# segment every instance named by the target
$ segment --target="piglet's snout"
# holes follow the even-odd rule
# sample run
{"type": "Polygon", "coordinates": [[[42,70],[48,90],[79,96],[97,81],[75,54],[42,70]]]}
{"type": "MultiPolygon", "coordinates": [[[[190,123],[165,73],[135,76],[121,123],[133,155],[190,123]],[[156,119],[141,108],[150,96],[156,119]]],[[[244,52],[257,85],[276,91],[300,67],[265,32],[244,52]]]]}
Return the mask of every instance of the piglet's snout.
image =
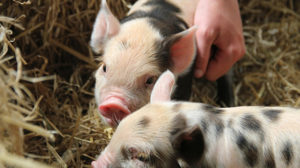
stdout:
{"type": "Polygon", "coordinates": [[[91,164],[92,168],[108,168],[110,164],[110,162],[111,164],[113,160],[111,155],[109,154],[101,154],[101,155],[97,160],[92,162],[91,164]]]}
{"type": "Polygon", "coordinates": [[[100,168],[102,166],[100,165],[99,165],[97,161],[93,161],[92,164],[91,162],[92,168],[100,168]]]}
{"type": "Polygon", "coordinates": [[[123,99],[120,97],[114,96],[110,96],[102,102],[99,106],[99,110],[102,115],[106,118],[108,119],[108,123],[111,125],[115,125],[125,117],[130,114],[130,110],[128,109],[127,102],[123,99]]]}

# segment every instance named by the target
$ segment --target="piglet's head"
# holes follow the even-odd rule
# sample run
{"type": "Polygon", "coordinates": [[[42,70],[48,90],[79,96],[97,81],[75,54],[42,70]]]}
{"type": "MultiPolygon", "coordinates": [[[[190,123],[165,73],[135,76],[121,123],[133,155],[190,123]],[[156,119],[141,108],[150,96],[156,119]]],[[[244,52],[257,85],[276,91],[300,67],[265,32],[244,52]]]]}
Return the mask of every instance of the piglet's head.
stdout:
{"type": "Polygon", "coordinates": [[[176,108],[176,103],[169,102],[175,78],[173,74],[169,71],[168,72],[163,73],[156,83],[151,95],[151,104],[146,105],[136,112],[130,115],[120,122],[109,144],[101,154],[97,160],[92,163],[93,168],[155,168],[179,168],[178,159],[179,158],[190,164],[196,163],[201,158],[204,148],[204,142],[202,134],[198,127],[188,127],[185,117],[173,109],[176,108]]]}
{"type": "Polygon", "coordinates": [[[95,51],[99,51],[103,50],[102,62],[95,75],[96,80],[95,93],[96,101],[98,105],[101,116],[105,121],[112,126],[116,126],[121,120],[132,112],[135,111],[150,101],[150,95],[154,85],[159,75],[167,69],[170,68],[173,73],[177,76],[186,72],[191,66],[196,52],[194,36],[196,28],[194,27],[179,33],[175,34],[170,37],[165,37],[161,35],[159,31],[155,29],[147,19],[137,19],[126,22],[122,24],[111,13],[106,4],[105,0],[103,0],[101,8],[94,25],[90,44],[95,51]]]}

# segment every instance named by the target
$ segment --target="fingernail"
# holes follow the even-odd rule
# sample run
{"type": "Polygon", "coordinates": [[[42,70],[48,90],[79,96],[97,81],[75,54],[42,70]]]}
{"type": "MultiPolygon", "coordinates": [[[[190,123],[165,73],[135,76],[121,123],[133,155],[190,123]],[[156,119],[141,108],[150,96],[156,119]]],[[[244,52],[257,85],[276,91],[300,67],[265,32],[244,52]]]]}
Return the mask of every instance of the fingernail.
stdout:
{"type": "Polygon", "coordinates": [[[199,78],[203,76],[203,71],[199,69],[195,70],[195,75],[198,79],[199,78]]]}

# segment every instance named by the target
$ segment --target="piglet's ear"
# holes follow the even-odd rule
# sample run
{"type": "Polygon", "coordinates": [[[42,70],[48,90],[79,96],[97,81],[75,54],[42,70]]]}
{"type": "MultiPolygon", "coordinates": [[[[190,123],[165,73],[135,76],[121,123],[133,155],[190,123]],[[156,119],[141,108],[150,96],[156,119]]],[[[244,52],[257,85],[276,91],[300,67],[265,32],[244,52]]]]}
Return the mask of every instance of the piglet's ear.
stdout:
{"type": "Polygon", "coordinates": [[[177,156],[181,158],[192,167],[194,166],[197,167],[197,163],[200,161],[203,154],[205,145],[203,136],[202,132],[198,126],[194,126],[194,127],[184,129],[171,136],[170,140],[172,145],[176,152],[179,156],[177,156]]]}
{"type": "Polygon", "coordinates": [[[194,26],[182,32],[176,34],[172,36],[168,39],[170,45],[171,43],[170,50],[170,54],[171,52],[170,58],[173,65],[171,71],[178,75],[185,73],[183,72],[188,72],[189,68],[191,68],[197,53],[196,42],[195,37],[195,33],[198,27],[194,26]]]}
{"type": "Polygon", "coordinates": [[[161,74],[161,75],[156,82],[154,86],[152,91],[151,96],[150,102],[151,102],[170,101],[171,97],[171,96],[175,82],[175,78],[173,73],[170,71],[168,70],[161,74]]]}
{"type": "Polygon", "coordinates": [[[101,8],[97,15],[96,20],[94,24],[92,33],[91,38],[90,45],[94,51],[94,52],[99,53],[102,51],[104,43],[110,38],[119,32],[120,27],[120,23],[117,18],[113,15],[107,5],[106,0],[102,0],[101,4],[101,8]]]}

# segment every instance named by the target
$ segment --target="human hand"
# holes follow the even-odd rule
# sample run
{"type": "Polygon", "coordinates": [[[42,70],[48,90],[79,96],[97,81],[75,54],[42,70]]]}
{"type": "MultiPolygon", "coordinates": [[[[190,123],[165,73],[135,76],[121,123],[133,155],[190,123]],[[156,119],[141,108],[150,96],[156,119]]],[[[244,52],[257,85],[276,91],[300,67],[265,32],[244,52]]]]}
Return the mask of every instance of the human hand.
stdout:
{"type": "Polygon", "coordinates": [[[223,75],[231,68],[233,64],[241,58],[245,53],[245,47],[242,26],[239,8],[237,0],[199,0],[199,2],[195,13],[194,24],[198,26],[198,29],[196,33],[197,46],[198,50],[198,55],[196,59],[195,72],[195,76],[199,78],[200,77],[205,76],[209,80],[214,81],[223,75]],[[217,48],[214,57],[211,58],[212,53],[211,49],[214,44],[217,48]]]}

